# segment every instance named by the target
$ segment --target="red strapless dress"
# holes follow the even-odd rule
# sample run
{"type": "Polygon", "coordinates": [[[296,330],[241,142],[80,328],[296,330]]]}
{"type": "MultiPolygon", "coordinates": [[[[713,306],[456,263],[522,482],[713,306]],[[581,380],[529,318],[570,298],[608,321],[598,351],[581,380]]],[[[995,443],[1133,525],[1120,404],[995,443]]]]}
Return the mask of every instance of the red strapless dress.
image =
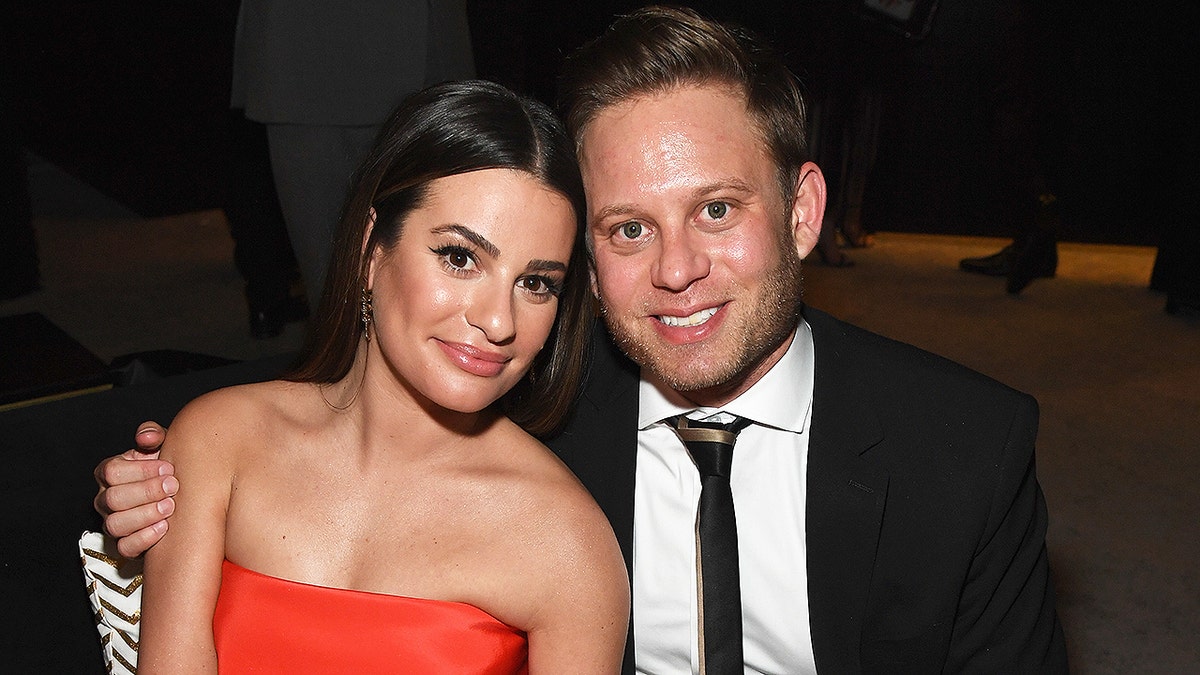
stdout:
{"type": "Polygon", "coordinates": [[[505,624],[473,605],[317,586],[272,577],[239,566],[226,560],[214,620],[215,643],[221,673],[468,673],[510,675],[528,673],[526,634],[505,624]]]}

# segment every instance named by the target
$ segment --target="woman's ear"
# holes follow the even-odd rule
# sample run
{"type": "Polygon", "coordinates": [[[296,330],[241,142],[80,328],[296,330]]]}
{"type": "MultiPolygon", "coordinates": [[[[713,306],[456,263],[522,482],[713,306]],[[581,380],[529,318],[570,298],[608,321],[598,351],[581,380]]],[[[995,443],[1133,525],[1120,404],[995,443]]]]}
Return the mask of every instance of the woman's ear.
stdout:
{"type": "Polygon", "coordinates": [[[374,207],[370,207],[369,214],[363,236],[361,255],[365,257],[369,256],[368,263],[366,284],[366,288],[369,289],[373,287],[373,279],[381,249],[381,247],[376,244],[373,250],[368,251],[368,248],[376,221],[377,214],[374,207]]]}
{"type": "Polygon", "coordinates": [[[803,260],[817,243],[822,225],[826,204],[826,184],[822,173],[816,163],[806,162],[800,168],[793,198],[790,218],[798,255],[803,260]]]}

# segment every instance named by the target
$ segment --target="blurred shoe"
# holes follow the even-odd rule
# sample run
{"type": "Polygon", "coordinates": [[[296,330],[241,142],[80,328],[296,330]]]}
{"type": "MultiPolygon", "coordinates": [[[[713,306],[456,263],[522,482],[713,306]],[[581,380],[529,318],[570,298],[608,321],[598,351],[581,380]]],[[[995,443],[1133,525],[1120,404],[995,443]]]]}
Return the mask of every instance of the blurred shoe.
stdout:
{"type": "Polygon", "coordinates": [[[959,265],[964,271],[991,276],[1007,276],[1012,272],[1014,261],[1017,255],[1014,246],[1010,244],[996,253],[986,256],[967,258],[960,260],[959,265]]]}
{"type": "Polygon", "coordinates": [[[281,302],[267,304],[249,303],[249,319],[250,333],[254,339],[268,339],[279,336],[282,332],[285,324],[306,320],[309,314],[307,303],[303,297],[290,296],[281,302]]]}
{"type": "Polygon", "coordinates": [[[847,248],[868,248],[874,245],[874,239],[873,235],[858,231],[850,231],[842,230],[840,233],[843,246],[847,248]]]}
{"type": "Polygon", "coordinates": [[[862,224],[862,207],[848,206],[838,230],[842,240],[842,245],[847,248],[868,248],[874,244],[874,237],[864,230],[862,224]]]}
{"type": "Polygon", "coordinates": [[[1168,294],[1164,309],[1167,314],[1193,318],[1200,318],[1200,297],[1193,297],[1185,298],[1182,294],[1174,293],[1168,294]]]}
{"type": "Polygon", "coordinates": [[[818,245],[815,250],[824,265],[837,268],[845,268],[854,266],[854,261],[847,255],[835,247],[832,253],[826,253],[824,249],[818,245]]]}
{"type": "Polygon", "coordinates": [[[1056,245],[1053,240],[1034,242],[1017,252],[1013,259],[1012,267],[1007,276],[1006,291],[1012,295],[1017,295],[1036,278],[1050,278],[1055,277],[1058,259],[1056,245]]]}
{"type": "Polygon", "coordinates": [[[1056,241],[1056,233],[1061,230],[1059,200],[1054,194],[1047,192],[1037,196],[1032,226],[1027,229],[1026,238],[1013,241],[1016,252],[1007,280],[1006,289],[1008,293],[1014,295],[1018,294],[1036,278],[1050,278],[1055,276],[1058,261],[1056,241]]]}
{"type": "Polygon", "coordinates": [[[257,340],[269,339],[279,336],[282,332],[284,323],[278,314],[272,313],[262,309],[258,310],[251,310],[249,318],[250,332],[252,337],[257,340]]]}

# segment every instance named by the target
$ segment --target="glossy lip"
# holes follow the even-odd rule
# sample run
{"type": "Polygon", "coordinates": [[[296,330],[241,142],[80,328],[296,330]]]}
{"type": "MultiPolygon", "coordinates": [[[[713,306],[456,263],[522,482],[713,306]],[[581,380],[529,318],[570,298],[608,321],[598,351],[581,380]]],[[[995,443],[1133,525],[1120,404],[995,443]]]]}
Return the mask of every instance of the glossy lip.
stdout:
{"type": "Polygon", "coordinates": [[[483,350],[465,343],[453,343],[435,340],[437,344],[456,366],[468,373],[483,377],[493,377],[501,373],[506,365],[511,359],[503,354],[483,350]]]}
{"type": "Polygon", "coordinates": [[[710,304],[697,306],[689,309],[681,308],[657,312],[650,317],[655,329],[667,342],[680,345],[700,342],[707,338],[718,330],[726,317],[728,302],[715,305],[710,304]],[[704,309],[715,307],[719,309],[703,324],[692,326],[669,326],[658,317],[665,314],[672,316],[689,316],[704,309]]]}

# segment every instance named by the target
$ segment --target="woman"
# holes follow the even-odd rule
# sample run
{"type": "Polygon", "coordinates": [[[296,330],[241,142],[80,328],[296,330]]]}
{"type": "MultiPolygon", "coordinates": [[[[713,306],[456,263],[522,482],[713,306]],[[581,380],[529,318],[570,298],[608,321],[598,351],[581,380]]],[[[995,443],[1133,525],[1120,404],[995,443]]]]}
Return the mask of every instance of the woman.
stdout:
{"type": "Polygon", "coordinates": [[[140,673],[231,671],[263,667],[280,672],[618,672],[628,617],[627,577],[618,546],[603,514],[567,469],[529,434],[548,434],[561,424],[579,383],[590,310],[582,235],[583,193],[571,143],[549,110],[489,82],[439,85],[413,96],[390,118],[361,170],[334,241],[335,254],[312,337],[299,367],[284,380],[219,390],[190,403],[174,421],[162,456],[174,463],[182,485],[168,535],[147,555],[140,673]]]}

